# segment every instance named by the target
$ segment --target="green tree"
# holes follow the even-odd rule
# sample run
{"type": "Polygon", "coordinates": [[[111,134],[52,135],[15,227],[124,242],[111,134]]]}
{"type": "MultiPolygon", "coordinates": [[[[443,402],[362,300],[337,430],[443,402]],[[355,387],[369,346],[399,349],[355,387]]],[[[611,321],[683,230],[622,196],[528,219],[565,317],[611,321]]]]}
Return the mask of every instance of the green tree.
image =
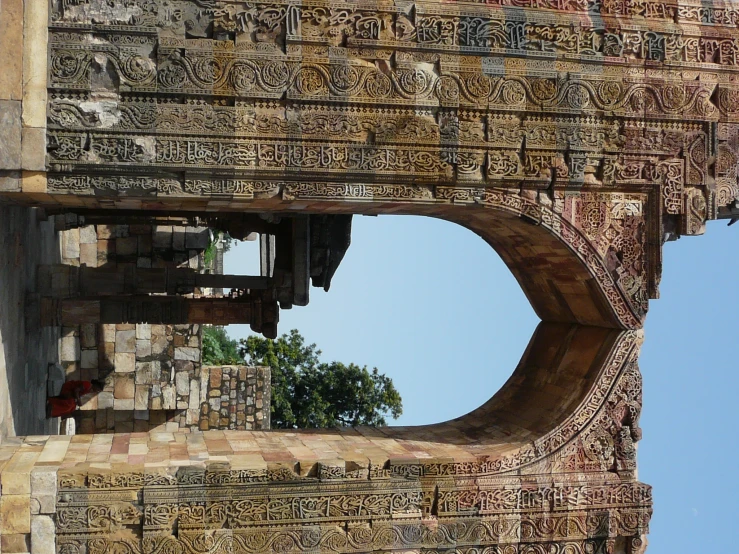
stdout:
{"type": "Polygon", "coordinates": [[[208,326],[203,328],[202,339],[202,360],[205,365],[235,365],[244,364],[245,362],[239,351],[239,344],[235,339],[231,339],[223,327],[213,326],[208,326]]]}
{"type": "Polygon", "coordinates": [[[371,371],[364,367],[336,362],[326,363],[320,361],[321,351],[317,349],[315,344],[308,345],[296,329],[274,340],[253,336],[240,340],[240,353],[249,365],[270,366],[272,378],[272,396],[271,400],[272,424],[273,428],[308,428],[342,426],[371,425],[377,426],[386,425],[386,417],[390,415],[394,419],[402,415],[402,399],[391,380],[375,368],[371,371]]]}

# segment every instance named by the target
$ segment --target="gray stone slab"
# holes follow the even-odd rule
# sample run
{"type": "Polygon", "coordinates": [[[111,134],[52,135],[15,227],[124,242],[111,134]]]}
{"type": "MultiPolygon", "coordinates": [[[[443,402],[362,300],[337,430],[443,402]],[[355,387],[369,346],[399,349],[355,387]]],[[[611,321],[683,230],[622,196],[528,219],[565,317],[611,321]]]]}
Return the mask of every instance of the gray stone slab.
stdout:
{"type": "Polygon", "coordinates": [[[21,170],[22,156],[21,146],[22,142],[21,121],[21,102],[14,100],[0,100],[0,170],[21,170]]]}

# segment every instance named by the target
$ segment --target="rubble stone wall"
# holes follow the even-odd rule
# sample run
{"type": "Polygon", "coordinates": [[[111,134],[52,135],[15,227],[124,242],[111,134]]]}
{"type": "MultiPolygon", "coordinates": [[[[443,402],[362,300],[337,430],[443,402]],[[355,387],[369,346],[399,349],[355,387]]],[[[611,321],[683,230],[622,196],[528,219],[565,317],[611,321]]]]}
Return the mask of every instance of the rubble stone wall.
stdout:
{"type": "Polygon", "coordinates": [[[249,430],[265,430],[270,428],[270,402],[271,380],[270,369],[265,367],[225,366],[204,366],[201,371],[201,379],[197,382],[191,383],[191,396],[193,393],[193,386],[201,386],[201,397],[199,426],[200,430],[226,429],[249,430]]]}

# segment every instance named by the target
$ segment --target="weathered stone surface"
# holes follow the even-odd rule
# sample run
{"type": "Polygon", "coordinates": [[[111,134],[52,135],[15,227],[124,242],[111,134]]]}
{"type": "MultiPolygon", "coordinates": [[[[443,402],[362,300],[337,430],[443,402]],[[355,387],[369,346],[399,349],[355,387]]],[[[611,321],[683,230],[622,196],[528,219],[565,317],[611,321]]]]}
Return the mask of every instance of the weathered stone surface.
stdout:
{"type": "Polygon", "coordinates": [[[102,392],[97,394],[98,405],[98,409],[101,410],[109,408],[113,408],[114,397],[114,393],[108,392],[102,392]]]}
{"type": "Polygon", "coordinates": [[[135,330],[118,330],[116,333],[116,354],[123,353],[136,353],[136,334],[135,330]]]}
{"type": "Polygon", "coordinates": [[[135,353],[115,353],[115,373],[130,373],[135,371],[135,367],[136,361],[135,353]]]}
{"type": "Polygon", "coordinates": [[[34,497],[47,496],[49,495],[54,496],[57,492],[57,487],[56,470],[52,467],[36,467],[31,472],[30,477],[31,495],[34,497]]]}
{"type": "Polygon", "coordinates": [[[0,170],[18,170],[22,168],[21,159],[21,102],[14,100],[0,100],[0,135],[3,139],[0,143],[0,170]]]}
{"type": "Polygon", "coordinates": [[[23,42],[23,0],[4,0],[0,6],[0,36],[4,38],[0,43],[0,58],[2,64],[0,72],[0,100],[13,100],[18,101],[22,99],[23,42]]]}
{"type": "Polygon", "coordinates": [[[18,554],[30,552],[30,536],[27,534],[3,534],[0,538],[0,551],[9,554],[18,554]]]}
{"type": "Polygon", "coordinates": [[[80,353],[79,338],[74,336],[69,336],[61,338],[61,361],[74,361],[79,359],[80,353]]]}
{"type": "Polygon", "coordinates": [[[162,394],[162,409],[176,409],[176,392],[174,387],[170,385],[163,385],[161,390],[162,394]]]}
{"type": "Polygon", "coordinates": [[[63,258],[69,260],[78,259],[80,256],[80,252],[79,229],[71,229],[63,235],[62,252],[63,258]]]}
{"type": "Polygon", "coordinates": [[[21,156],[21,165],[22,169],[32,171],[46,171],[46,128],[22,127],[22,133],[21,156]]]}
{"type": "Polygon", "coordinates": [[[26,495],[12,495],[3,493],[0,497],[0,531],[3,535],[8,534],[26,534],[31,533],[30,496],[26,495]]]}
{"type": "Polygon", "coordinates": [[[137,340],[151,340],[151,324],[136,324],[136,336],[137,340]]]}
{"type": "Polygon", "coordinates": [[[135,383],[132,375],[122,374],[116,376],[114,388],[114,399],[133,399],[135,395],[135,383]]]}
{"type": "Polygon", "coordinates": [[[23,37],[23,88],[22,92],[23,108],[22,118],[24,127],[39,128],[46,128],[46,114],[48,75],[48,48],[49,2],[24,2],[23,37]]]}
{"type": "Polygon", "coordinates": [[[94,369],[98,367],[98,350],[96,349],[81,350],[81,358],[80,363],[82,369],[94,369]]]}
{"type": "Polygon", "coordinates": [[[188,347],[179,347],[175,349],[174,356],[176,360],[183,360],[197,362],[200,360],[200,349],[188,347]]]}
{"type": "Polygon", "coordinates": [[[21,192],[21,173],[18,171],[10,171],[8,172],[0,172],[0,192],[21,192]]]}
{"type": "Polygon", "coordinates": [[[56,535],[54,522],[51,516],[45,515],[36,515],[31,518],[31,545],[33,554],[56,554],[56,535]]]}
{"type": "Polygon", "coordinates": [[[97,244],[97,234],[96,227],[93,225],[82,226],[79,230],[80,236],[80,244],[97,244]]]}

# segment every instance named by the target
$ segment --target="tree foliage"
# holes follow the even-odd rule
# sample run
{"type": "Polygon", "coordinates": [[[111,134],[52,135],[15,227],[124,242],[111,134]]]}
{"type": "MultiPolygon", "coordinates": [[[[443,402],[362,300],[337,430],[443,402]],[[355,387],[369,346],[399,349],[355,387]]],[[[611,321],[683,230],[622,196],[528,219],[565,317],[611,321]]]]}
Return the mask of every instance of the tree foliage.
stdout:
{"type": "Polygon", "coordinates": [[[274,340],[253,335],[238,342],[229,337],[222,327],[205,327],[203,334],[203,362],[209,365],[247,364],[270,367],[272,380],[271,419],[273,428],[307,428],[366,425],[385,426],[387,417],[398,418],[402,412],[402,400],[391,379],[377,370],[338,362],[325,363],[320,360],[321,352],[314,344],[307,345],[298,331],[294,330],[274,340]]]}
{"type": "Polygon", "coordinates": [[[321,351],[313,344],[307,345],[297,329],[274,340],[253,336],[241,340],[240,352],[248,364],[270,366],[272,374],[272,426],[276,428],[306,428],[366,425],[386,425],[386,417],[398,418],[402,412],[402,399],[391,380],[375,368],[371,371],[352,363],[347,365],[339,362],[324,363],[320,361],[321,351]]]}
{"type": "Polygon", "coordinates": [[[245,364],[244,360],[239,351],[239,344],[235,339],[231,339],[223,327],[211,326],[203,327],[202,340],[202,360],[205,365],[232,365],[245,364]]]}

